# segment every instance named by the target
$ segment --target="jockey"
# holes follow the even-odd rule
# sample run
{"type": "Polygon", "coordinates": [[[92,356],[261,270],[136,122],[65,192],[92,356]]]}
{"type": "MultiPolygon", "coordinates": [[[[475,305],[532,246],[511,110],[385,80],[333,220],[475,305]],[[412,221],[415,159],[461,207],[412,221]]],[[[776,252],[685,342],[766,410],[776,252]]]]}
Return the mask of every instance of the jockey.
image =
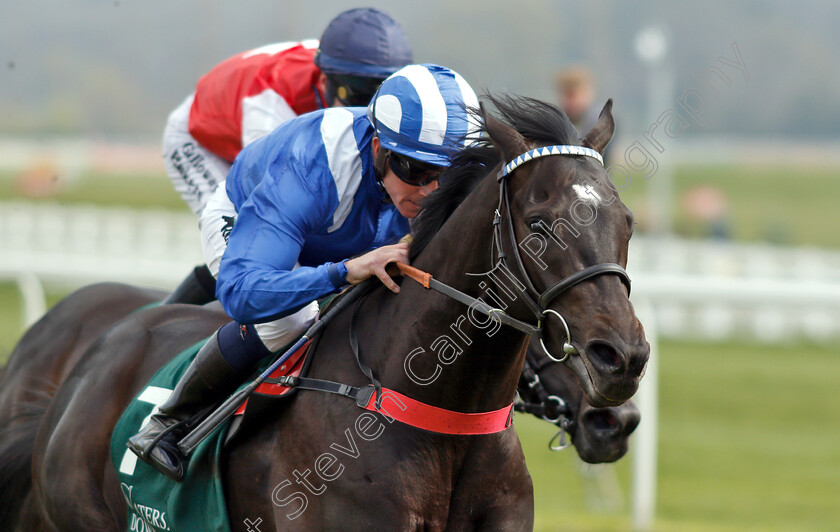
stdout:
{"type": "MultiPolygon", "coordinates": [[[[342,12],[329,23],[319,42],[315,40],[272,44],[248,51],[225,60],[200,79],[194,92],[169,116],[163,138],[163,156],[166,170],[176,190],[195,213],[199,215],[219,183],[224,182],[233,161],[244,146],[269,133],[287,120],[314,110],[335,106],[366,106],[379,84],[397,69],[412,62],[412,52],[403,28],[386,13],[371,7],[342,12]]],[[[215,299],[215,281],[205,266],[198,266],[164,302],[202,304],[215,299]]]]}
{"type": "Polygon", "coordinates": [[[203,211],[200,222],[207,266],[218,279],[217,295],[225,310],[235,320],[220,328],[199,352],[158,414],[128,443],[131,451],[169,476],[180,480],[187,465],[176,444],[186,433],[183,422],[207,406],[231,393],[259,361],[296,339],[316,320],[318,309],[316,299],[375,275],[395,293],[400,289],[384,270],[390,262],[408,262],[408,244],[395,242],[408,232],[408,220],[418,215],[420,201],[436,188],[438,174],[454,153],[472,141],[478,125],[466,108],[478,106],[476,95],[464,79],[452,70],[436,65],[408,65],[383,81],[368,107],[329,108],[295,118],[243,149],[223,185],[218,187],[203,211]]]}

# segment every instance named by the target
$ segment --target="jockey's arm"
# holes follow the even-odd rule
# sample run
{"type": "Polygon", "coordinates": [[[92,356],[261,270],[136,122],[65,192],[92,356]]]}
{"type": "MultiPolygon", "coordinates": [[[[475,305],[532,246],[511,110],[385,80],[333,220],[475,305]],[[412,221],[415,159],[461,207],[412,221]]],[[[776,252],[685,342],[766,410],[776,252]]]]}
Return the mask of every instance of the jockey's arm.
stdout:
{"type": "Polygon", "coordinates": [[[313,190],[294,172],[286,171],[279,182],[270,175],[265,176],[240,208],[220,268],[216,293],[227,314],[241,323],[261,323],[288,315],[317,298],[332,292],[346,284],[344,265],[328,263],[313,267],[303,266],[295,268],[307,233],[322,227],[331,216],[334,206],[325,191],[313,190]]]}

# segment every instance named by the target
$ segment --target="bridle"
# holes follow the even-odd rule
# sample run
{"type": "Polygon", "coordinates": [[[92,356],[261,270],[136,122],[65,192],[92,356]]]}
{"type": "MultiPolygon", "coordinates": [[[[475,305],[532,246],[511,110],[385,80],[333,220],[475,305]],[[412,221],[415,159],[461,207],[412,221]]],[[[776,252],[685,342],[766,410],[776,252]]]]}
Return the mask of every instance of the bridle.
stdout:
{"type": "Polygon", "coordinates": [[[506,178],[519,166],[536,158],[557,155],[592,157],[603,164],[603,159],[597,151],[583,146],[555,145],[533,149],[519,156],[500,169],[496,177],[499,187],[499,200],[493,221],[494,232],[491,261],[495,266],[488,272],[466,275],[477,276],[488,276],[498,269],[509,272],[503,245],[503,235],[502,224],[506,225],[516,267],[520,275],[508,274],[514,288],[537,320],[537,326],[510,316],[502,309],[492,307],[482,300],[471,296],[433,278],[431,274],[401,263],[396,264],[404,275],[413,279],[428,289],[433,289],[511,327],[539,339],[542,348],[547,356],[555,362],[563,362],[572,354],[577,354],[578,350],[572,345],[571,335],[567,322],[559,312],[548,308],[549,303],[574,286],[592,278],[605,274],[616,274],[627,288],[629,294],[631,281],[625,269],[616,263],[602,263],[587,267],[560,280],[541,293],[535,287],[527,273],[516,243],[506,178]],[[566,335],[561,358],[554,357],[545,346],[542,336],[545,315],[554,315],[561,321],[566,335]]]}
{"type": "Polygon", "coordinates": [[[616,274],[627,288],[629,296],[631,281],[625,269],[616,263],[602,263],[587,267],[564,278],[549,287],[541,293],[536,289],[526,270],[518,247],[511,213],[507,182],[507,177],[521,165],[537,158],[548,156],[585,156],[593,158],[603,165],[603,157],[595,150],[584,146],[555,145],[533,149],[517,157],[501,168],[497,175],[499,186],[499,201],[493,221],[494,229],[493,247],[497,258],[495,268],[502,267],[509,271],[502,243],[503,233],[502,224],[506,225],[515,265],[519,273],[516,278],[524,282],[523,286],[513,283],[526,305],[537,319],[536,334],[531,333],[539,339],[541,347],[549,358],[556,362],[564,362],[570,354],[577,354],[577,349],[571,344],[571,336],[567,322],[559,312],[548,308],[549,303],[577,284],[604,274],[616,274]],[[541,333],[546,315],[554,315],[561,321],[566,335],[561,359],[554,357],[545,346],[541,333]],[[502,212],[508,215],[503,217],[502,212]]]}

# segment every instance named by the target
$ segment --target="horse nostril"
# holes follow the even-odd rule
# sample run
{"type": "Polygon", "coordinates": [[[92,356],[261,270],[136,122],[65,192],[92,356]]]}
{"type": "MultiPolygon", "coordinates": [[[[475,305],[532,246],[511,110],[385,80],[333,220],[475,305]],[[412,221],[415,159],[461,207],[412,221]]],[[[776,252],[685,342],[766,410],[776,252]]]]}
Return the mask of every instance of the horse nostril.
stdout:
{"type": "Polygon", "coordinates": [[[586,353],[592,361],[604,366],[617,369],[622,367],[624,361],[621,353],[610,344],[603,341],[596,340],[588,343],[586,347],[586,353]]]}
{"type": "Polygon", "coordinates": [[[620,422],[614,413],[611,408],[602,408],[588,411],[583,417],[582,422],[589,428],[590,432],[615,432],[619,427],[620,422]]]}

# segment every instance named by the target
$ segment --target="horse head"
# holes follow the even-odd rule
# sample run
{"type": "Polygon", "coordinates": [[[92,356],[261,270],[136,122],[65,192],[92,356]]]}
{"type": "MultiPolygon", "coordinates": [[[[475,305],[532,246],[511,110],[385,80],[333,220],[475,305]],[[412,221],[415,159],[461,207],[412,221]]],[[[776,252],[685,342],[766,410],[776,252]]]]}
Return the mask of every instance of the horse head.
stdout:
{"type": "Polygon", "coordinates": [[[649,357],[649,346],[629,298],[629,278],[624,270],[634,223],[632,213],[621,201],[604,168],[601,155],[614,132],[611,99],[604,107],[597,122],[581,140],[563,111],[532,98],[490,98],[505,122],[484,111],[485,128],[503,161],[499,175],[500,189],[498,233],[500,261],[520,286],[518,303],[508,311],[525,319],[538,319],[541,326],[541,343],[547,354],[566,363],[576,374],[590,404],[601,407],[622,404],[635,393],[649,357]]]}

